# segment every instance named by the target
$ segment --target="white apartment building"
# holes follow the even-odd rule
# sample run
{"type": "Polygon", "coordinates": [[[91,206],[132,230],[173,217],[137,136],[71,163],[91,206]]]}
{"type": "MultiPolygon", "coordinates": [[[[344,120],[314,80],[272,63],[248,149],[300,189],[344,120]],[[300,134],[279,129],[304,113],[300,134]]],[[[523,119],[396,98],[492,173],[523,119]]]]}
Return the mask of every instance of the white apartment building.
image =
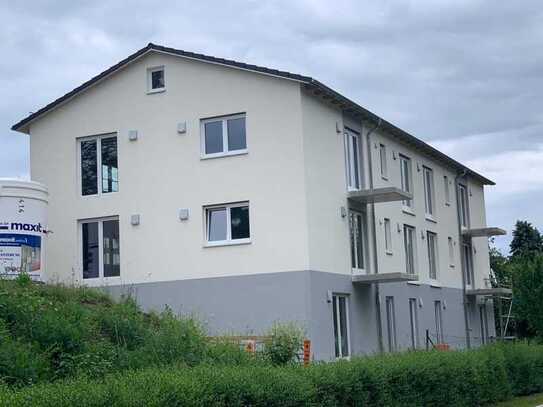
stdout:
{"type": "Polygon", "coordinates": [[[478,345],[495,335],[489,275],[488,235],[504,232],[485,225],[484,186],[494,183],[312,78],[151,44],[14,125],[13,129],[30,135],[31,178],[47,185],[50,193],[47,246],[46,273],[47,281],[107,287],[113,294],[131,293],[145,309],[171,307],[175,312],[196,314],[212,333],[260,334],[275,321],[297,321],[305,327],[315,358],[326,360],[382,350],[398,350],[426,346],[426,338],[455,347],[478,345]]]}

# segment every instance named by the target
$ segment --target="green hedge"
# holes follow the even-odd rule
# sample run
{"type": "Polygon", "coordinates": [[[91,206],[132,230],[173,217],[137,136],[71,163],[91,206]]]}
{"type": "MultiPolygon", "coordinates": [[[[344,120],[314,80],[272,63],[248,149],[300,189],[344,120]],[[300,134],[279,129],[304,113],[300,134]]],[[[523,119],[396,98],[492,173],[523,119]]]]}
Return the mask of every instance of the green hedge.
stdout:
{"type": "Polygon", "coordinates": [[[496,346],[470,351],[437,352],[415,352],[372,357],[356,358],[349,362],[315,364],[309,367],[277,367],[254,364],[235,366],[218,366],[202,365],[192,368],[156,368],[107,376],[100,381],[85,379],[47,384],[39,384],[22,389],[0,388],[0,404],[14,406],[131,406],[305,406],[353,406],[376,405],[399,406],[477,406],[504,400],[516,395],[543,391],[543,345],[516,344],[496,346]]]}

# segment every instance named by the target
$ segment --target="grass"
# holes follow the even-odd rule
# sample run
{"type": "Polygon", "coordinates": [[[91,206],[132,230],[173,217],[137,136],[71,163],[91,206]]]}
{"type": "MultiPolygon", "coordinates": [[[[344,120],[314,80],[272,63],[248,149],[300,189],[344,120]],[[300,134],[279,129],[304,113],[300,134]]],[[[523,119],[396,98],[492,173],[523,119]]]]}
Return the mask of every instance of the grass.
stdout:
{"type": "Polygon", "coordinates": [[[538,393],[540,394],[536,394],[524,397],[517,398],[504,402],[495,405],[495,407],[533,407],[543,405],[543,393],[538,393]]]}
{"type": "Polygon", "coordinates": [[[203,363],[236,364],[248,362],[248,356],[234,344],[209,342],[199,321],[189,317],[179,317],[167,309],[160,313],[144,313],[130,297],[115,302],[100,290],[36,284],[23,276],[16,281],[0,280],[0,382],[10,386],[19,387],[63,379],[84,378],[99,378],[107,373],[161,366],[193,366],[203,363]]]}

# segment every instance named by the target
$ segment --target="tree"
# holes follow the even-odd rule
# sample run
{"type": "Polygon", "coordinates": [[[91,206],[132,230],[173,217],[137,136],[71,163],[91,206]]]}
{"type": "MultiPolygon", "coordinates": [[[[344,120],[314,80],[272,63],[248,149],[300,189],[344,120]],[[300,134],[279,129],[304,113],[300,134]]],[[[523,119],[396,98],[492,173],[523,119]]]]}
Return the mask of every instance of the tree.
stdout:
{"type": "Polygon", "coordinates": [[[514,295],[514,304],[515,314],[521,325],[518,333],[521,336],[532,336],[536,335],[538,338],[543,339],[543,299],[543,254],[533,254],[530,256],[521,257],[511,263],[512,271],[514,295]]]}
{"type": "Polygon", "coordinates": [[[493,273],[492,285],[495,287],[511,287],[511,270],[509,266],[509,259],[500,252],[500,250],[495,247],[490,247],[489,250],[490,262],[490,266],[493,273]]]}
{"type": "Polygon", "coordinates": [[[511,259],[513,260],[520,257],[528,256],[532,256],[539,253],[543,253],[543,240],[539,231],[528,221],[517,221],[513,233],[513,238],[510,245],[510,249],[511,259]]]}

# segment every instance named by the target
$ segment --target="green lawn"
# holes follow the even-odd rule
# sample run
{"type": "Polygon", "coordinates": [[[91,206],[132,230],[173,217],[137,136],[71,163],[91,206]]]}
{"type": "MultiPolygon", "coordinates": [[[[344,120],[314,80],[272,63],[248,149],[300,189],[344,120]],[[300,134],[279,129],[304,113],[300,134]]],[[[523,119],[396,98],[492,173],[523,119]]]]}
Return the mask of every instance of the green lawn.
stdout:
{"type": "Polygon", "coordinates": [[[496,405],[496,407],[534,407],[539,405],[543,405],[543,393],[539,393],[534,395],[518,398],[505,402],[496,405]]]}

